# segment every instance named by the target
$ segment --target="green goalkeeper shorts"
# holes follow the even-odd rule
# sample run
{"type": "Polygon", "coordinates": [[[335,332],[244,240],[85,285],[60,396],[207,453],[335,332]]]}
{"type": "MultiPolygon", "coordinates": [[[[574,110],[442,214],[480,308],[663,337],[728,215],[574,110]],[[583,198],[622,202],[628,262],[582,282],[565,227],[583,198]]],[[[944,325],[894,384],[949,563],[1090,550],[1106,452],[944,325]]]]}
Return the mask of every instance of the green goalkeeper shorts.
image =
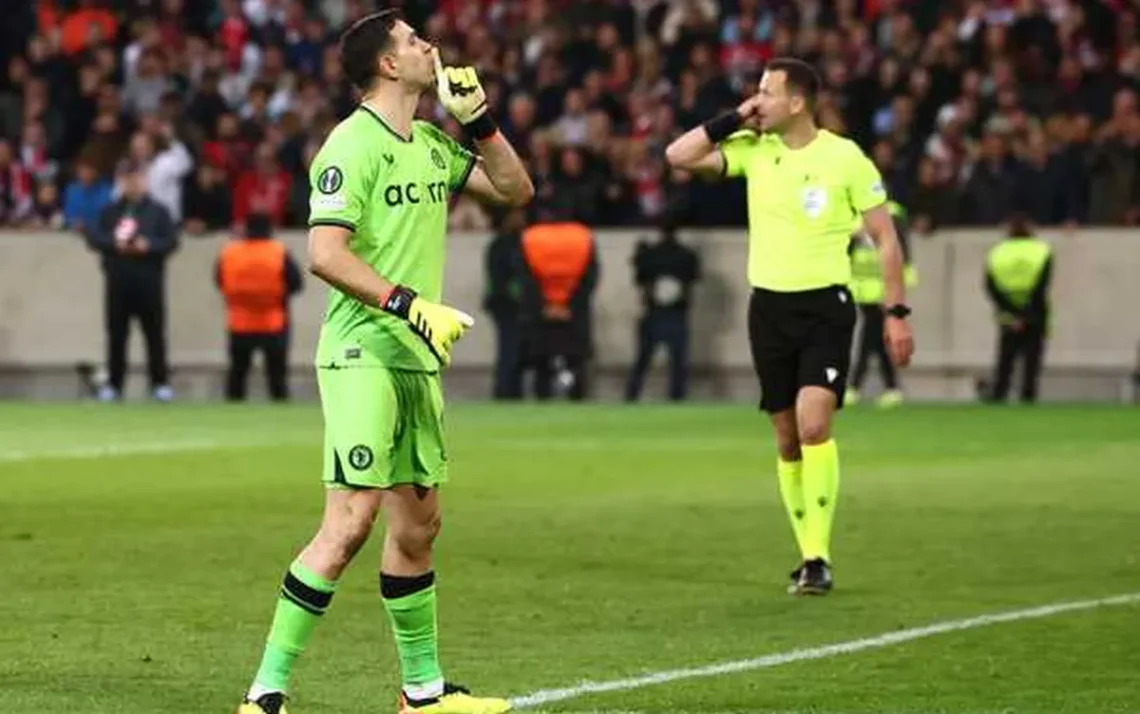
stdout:
{"type": "Polygon", "coordinates": [[[325,424],[323,480],[329,488],[388,488],[402,483],[434,488],[446,481],[446,456],[443,433],[443,396],[438,374],[376,367],[318,368],[318,382],[325,424]]]}

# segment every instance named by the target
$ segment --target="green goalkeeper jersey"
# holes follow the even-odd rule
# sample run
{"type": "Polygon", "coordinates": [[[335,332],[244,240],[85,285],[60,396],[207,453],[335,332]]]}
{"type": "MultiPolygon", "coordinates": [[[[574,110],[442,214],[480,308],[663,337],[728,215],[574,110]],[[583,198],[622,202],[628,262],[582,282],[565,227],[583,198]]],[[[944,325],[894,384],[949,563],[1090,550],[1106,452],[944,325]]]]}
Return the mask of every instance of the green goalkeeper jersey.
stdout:
{"type": "MultiPolygon", "coordinates": [[[[349,245],[353,253],[392,283],[410,287],[428,301],[441,301],[449,198],[462,189],[475,164],[475,156],[433,124],[415,120],[410,140],[397,135],[372,109],[362,105],[331,132],[310,166],[310,227],[327,225],[343,227],[354,232],[349,245]]],[[[336,288],[330,286],[327,307],[316,354],[317,367],[379,366],[414,371],[438,371],[438,360],[400,318],[377,311],[336,288]]]]}

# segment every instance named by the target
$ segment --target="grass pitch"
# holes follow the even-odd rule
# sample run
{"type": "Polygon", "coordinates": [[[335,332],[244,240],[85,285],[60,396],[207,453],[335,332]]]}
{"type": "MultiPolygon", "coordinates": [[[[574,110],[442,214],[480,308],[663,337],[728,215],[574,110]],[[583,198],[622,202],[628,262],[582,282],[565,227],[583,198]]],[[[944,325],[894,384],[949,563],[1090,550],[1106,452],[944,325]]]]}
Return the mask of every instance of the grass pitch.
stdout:
{"type": "MultiPolygon", "coordinates": [[[[978,615],[1140,591],[1140,411],[1115,408],[906,408],[891,412],[850,408],[836,430],[844,462],[835,548],[837,591],[825,599],[792,599],[783,592],[796,555],[773,475],[774,453],[764,420],[749,407],[453,406],[449,411],[451,482],[444,491],[445,521],[438,556],[443,661],[449,677],[482,692],[509,695],[775,654],[978,615]]],[[[0,406],[0,714],[140,714],[232,711],[257,664],[281,574],[319,522],[321,421],[318,408],[22,406],[0,406]]],[[[551,712],[1064,713],[1140,712],[1140,603],[989,626],[877,649],[751,671],[573,698],[541,706],[551,712]]],[[[378,541],[371,542],[347,576],[296,675],[292,714],[395,712],[396,658],[377,591],[378,541]]]]}

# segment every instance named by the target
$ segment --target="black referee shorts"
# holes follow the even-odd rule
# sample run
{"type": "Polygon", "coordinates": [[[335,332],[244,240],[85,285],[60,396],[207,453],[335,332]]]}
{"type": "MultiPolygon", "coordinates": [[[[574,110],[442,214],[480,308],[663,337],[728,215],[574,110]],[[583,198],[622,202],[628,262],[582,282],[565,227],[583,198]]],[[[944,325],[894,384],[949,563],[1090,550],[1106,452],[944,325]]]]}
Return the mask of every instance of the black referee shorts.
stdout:
{"type": "Polygon", "coordinates": [[[780,412],[794,407],[799,389],[808,386],[818,386],[834,391],[841,409],[848,374],[853,333],[856,320],[856,306],[846,286],[835,286],[802,292],[782,293],[756,288],[751,295],[748,318],[750,345],[754,366],[761,385],[761,409],[769,413],[780,412]]]}

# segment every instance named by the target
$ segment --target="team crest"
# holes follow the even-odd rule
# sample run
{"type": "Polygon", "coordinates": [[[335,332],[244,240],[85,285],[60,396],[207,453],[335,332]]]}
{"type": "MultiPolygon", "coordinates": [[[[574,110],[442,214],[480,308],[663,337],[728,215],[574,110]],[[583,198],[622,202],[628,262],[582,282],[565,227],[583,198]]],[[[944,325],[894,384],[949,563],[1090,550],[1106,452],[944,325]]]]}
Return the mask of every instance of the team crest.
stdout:
{"type": "Polygon", "coordinates": [[[433,147],[430,152],[432,162],[433,162],[436,167],[442,170],[446,170],[446,164],[442,155],[437,148],[433,147]]]}
{"type": "Polygon", "coordinates": [[[328,195],[337,193],[342,188],[344,176],[341,170],[335,166],[330,166],[323,171],[319,176],[317,182],[317,188],[322,193],[328,195]]]}
{"type": "Polygon", "coordinates": [[[368,469],[373,464],[373,452],[368,446],[362,445],[356,445],[348,452],[348,462],[355,470],[360,471],[368,469]]]}

